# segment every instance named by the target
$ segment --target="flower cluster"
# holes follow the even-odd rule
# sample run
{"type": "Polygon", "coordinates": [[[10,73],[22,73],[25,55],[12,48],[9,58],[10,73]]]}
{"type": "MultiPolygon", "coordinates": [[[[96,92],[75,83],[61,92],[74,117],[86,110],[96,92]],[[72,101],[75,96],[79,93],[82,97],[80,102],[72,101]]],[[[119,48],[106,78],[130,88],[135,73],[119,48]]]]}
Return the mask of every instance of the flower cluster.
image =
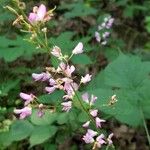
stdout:
{"type": "Polygon", "coordinates": [[[103,144],[108,144],[108,146],[110,146],[114,143],[112,141],[113,133],[112,133],[106,138],[104,134],[102,132],[99,136],[98,133],[98,132],[91,130],[93,129],[88,129],[86,133],[83,137],[83,139],[85,142],[85,143],[89,144],[93,144],[93,149],[92,147],[93,150],[97,148],[101,148],[103,144]]]}
{"type": "Polygon", "coordinates": [[[102,128],[102,123],[106,122],[105,120],[98,117],[98,110],[96,109],[92,109],[92,107],[97,99],[98,98],[93,95],[91,95],[91,98],[90,98],[88,93],[84,93],[82,96],[83,101],[87,103],[88,104],[90,109],[88,111],[90,112],[88,112],[91,117],[90,120],[89,120],[82,125],[82,127],[87,128],[87,132],[86,133],[83,137],[84,142],[88,144],[88,143],[93,144],[93,149],[100,148],[104,144],[112,145],[113,142],[112,142],[111,138],[113,137],[113,133],[112,133],[107,137],[109,138],[105,138],[105,135],[101,133],[102,134],[98,135],[98,132],[93,130],[89,128],[90,124],[90,123],[94,123],[94,124],[96,127],[96,129],[102,128]]]}
{"type": "MultiPolygon", "coordinates": [[[[59,61],[60,59],[60,63],[58,67],[56,68],[51,67],[47,67],[47,71],[46,72],[38,73],[34,73],[32,74],[32,78],[36,81],[47,82],[47,86],[45,87],[45,91],[49,94],[53,93],[56,90],[63,90],[65,93],[64,97],[63,95],[64,102],[61,103],[62,107],[63,107],[62,110],[68,112],[72,107],[72,100],[75,94],[75,91],[77,91],[79,87],[82,83],[84,84],[90,81],[91,79],[91,75],[87,74],[84,76],[82,76],[79,84],[74,81],[74,79],[73,74],[75,70],[75,66],[71,65],[70,65],[64,61],[63,60],[63,59],[67,60],[66,59],[61,52],[61,50],[59,47],[55,46],[54,46],[51,52],[51,54],[58,58],[59,61]],[[57,73],[59,77],[57,79],[55,76],[57,73]]],[[[31,115],[31,111],[32,109],[30,106],[30,105],[33,101],[37,99],[35,95],[32,94],[20,93],[20,97],[25,101],[24,106],[26,106],[22,109],[15,109],[15,111],[13,111],[17,114],[20,114],[20,118],[23,119],[28,116],[31,115]]],[[[72,56],[83,52],[83,45],[80,41],[77,46],[73,49],[71,57],[72,56]]],[[[39,104],[38,109],[39,107],[39,111],[38,116],[40,117],[44,113],[40,113],[42,112],[43,104],[39,104]]]]}
{"type": "Polygon", "coordinates": [[[98,26],[98,31],[95,32],[95,37],[97,42],[101,43],[102,45],[106,45],[107,43],[107,39],[110,35],[109,29],[110,30],[113,24],[114,20],[114,17],[113,19],[110,15],[109,17],[105,17],[103,23],[102,21],[101,25],[98,26]]]}

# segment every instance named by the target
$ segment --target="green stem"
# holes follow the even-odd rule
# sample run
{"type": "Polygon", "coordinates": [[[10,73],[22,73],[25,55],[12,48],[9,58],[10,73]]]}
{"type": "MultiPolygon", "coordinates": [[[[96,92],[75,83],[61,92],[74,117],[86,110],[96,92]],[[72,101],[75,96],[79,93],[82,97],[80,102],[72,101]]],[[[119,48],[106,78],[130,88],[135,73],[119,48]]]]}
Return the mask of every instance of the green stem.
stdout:
{"type": "Polygon", "coordinates": [[[149,144],[149,148],[150,146],[150,136],[147,125],[145,119],[142,108],[140,108],[141,112],[141,116],[143,120],[143,123],[144,127],[147,137],[148,142],[149,144]]]}

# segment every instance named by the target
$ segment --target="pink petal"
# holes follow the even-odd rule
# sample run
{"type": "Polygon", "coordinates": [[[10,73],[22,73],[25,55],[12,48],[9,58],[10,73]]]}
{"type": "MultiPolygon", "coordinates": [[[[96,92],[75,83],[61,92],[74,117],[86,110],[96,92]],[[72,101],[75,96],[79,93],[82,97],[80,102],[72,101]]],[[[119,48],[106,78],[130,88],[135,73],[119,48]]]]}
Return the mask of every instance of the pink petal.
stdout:
{"type": "Polygon", "coordinates": [[[31,23],[37,22],[36,21],[37,15],[34,13],[30,13],[28,19],[30,22],[31,23]]]}
{"type": "Polygon", "coordinates": [[[89,103],[89,94],[88,93],[84,93],[82,96],[83,101],[86,101],[84,102],[89,103]]]}
{"type": "Polygon", "coordinates": [[[77,46],[76,46],[72,52],[74,54],[79,54],[83,52],[83,46],[82,42],[79,42],[77,46]]]}
{"type": "Polygon", "coordinates": [[[54,92],[56,88],[54,87],[45,87],[45,89],[48,93],[49,94],[53,93],[54,92]]]}
{"type": "Polygon", "coordinates": [[[37,12],[37,19],[38,21],[42,21],[43,20],[45,15],[46,15],[46,6],[43,4],[41,4],[38,9],[37,12]]]}
{"type": "Polygon", "coordinates": [[[82,127],[87,128],[89,126],[90,122],[91,121],[88,121],[82,125],[82,127]]]}
{"type": "Polygon", "coordinates": [[[29,100],[33,99],[33,96],[31,94],[29,95],[25,93],[22,93],[21,91],[20,96],[23,100],[29,100]]]}
{"type": "Polygon", "coordinates": [[[94,117],[96,117],[98,112],[98,110],[94,109],[96,110],[90,110],[90,114],[94,117]]]}

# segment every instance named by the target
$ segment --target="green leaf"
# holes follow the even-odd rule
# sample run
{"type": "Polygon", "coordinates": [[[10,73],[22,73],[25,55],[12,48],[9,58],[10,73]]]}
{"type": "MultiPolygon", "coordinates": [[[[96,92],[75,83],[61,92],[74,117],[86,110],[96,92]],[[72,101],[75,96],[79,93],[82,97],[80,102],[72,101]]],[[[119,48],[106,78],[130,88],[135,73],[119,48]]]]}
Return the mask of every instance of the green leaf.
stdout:
{"type": "Polygon", "coordinates": [[[122,88],[131,89],[133,90],[137,88],[142,85],[143,81],[147,78],[148,78],[148,74],[150,70],[150,67],[145,67],[145,63],[142,63],[139,57],[128,56],[121,54],[117,59],[110,64],[109,64],[105,70],[105,80],[106,84],[112,87],[122,88]]]}
{"type": "Polygon", "coordinates": [[[12,143],[12,141],[10,137],[10,132],[0,132],[0,146],[2,149],[7,147],[8,146],[12,143]]]}
{"type": "Polygon", "coordinates": [[[31,133],[33,129],[33,127],[31,123],[30,123],[26,120],[19,120],[15,121],[12,125],[10,129],[10,137],[12,141],[20,141],[28,137],[31,133]]]}
{"type": "Polygon", "coordinates": [[[50,110],[45,110],[45,114],[41,117],[38,117],[37,112],[37,110],[34,110],[31,116],[31,122],[36,125],[49,125],[53,123],[55,120],[56,122],[57,117],[57,113],[51,113],[50,110]]]}
{"type": "Polygon", "coordinates": [[[7,96],[9,91],[11,90],[19,84],[20,80],[19,79],[17,80],[8,80],[6,83],[6,81],[0,85],[0,96],[7,96]]]}
{"type": "Polygon", "coordinates": [[[78,55],[74,55],[71,60],[73,60],[71,61],[75,64],[81,64],[85,65],[92,64],[93,63],[89,56],[85,54],[82,54],[78,55]]]}
{"type": "Polygon", "coordinates": [[[35,53],[39,53],[39,50],[36,49],[35,46],[31,45],[30,43],[23,39],[26,38],[26,37],[17,36],[17,38],[13,40],[11,40],[7,38],[3,37],[5,36],[0,36],[0,58],[3,58],[5,61],[10,62],[11,62],[22,56],[24,56],[24,58],[29,59],[30,59],[33,54],[35,53]]]}
{"type": "Polygon", "coordinates": [[[61,101],[64,94],[64,92],[62,91],[55,91],[54,93],[50,94],[46,94],[39,97],[38,96],[38,100],[40,103],[51,104],[55,104],[60,102],[61,101]]]}
{"type": "Polygon", "coordinates": [[[31,135],[29,140],[30,142],[31,147],[35,145],[37,145],[43,143],[54,135],[55,135],[55,134],[57,130],[58,129],[54,126],[50,126],[48,125],[46,126],[36,126],[33,131],[31,135]]]}
{"type": "Polygon", "coordinates": [[[60,124],[64,124],[68,122],[68,120],[69,114],[67,113],[60,113],[57,118],[57,123],[60,124]]]}

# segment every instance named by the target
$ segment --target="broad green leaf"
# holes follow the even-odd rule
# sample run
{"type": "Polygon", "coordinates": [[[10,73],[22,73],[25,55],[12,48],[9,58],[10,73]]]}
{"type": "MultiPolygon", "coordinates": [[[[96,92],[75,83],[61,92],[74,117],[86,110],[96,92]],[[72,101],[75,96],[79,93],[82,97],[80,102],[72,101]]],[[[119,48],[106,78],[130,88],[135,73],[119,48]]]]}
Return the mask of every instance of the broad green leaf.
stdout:
{"type": "Polygon", "coordinates": [[[60,113],[57,118],[57,123],[60,124],[64,124],[68,122],[69,114],[65,112],[66,113],[60,113]]]}
{"type": "Polygon", "coordinates": [[[55,135],[55,134],[57,130],[58,129],[54,126],[50,126],[49,125],[45,126],[38,126],[34,127],[34,129],[31,135],[29,140],[30,142],[31,147],[35,145],[37,145],[43,143],[54,135],[55,135]]]}
{"type": "Polygon", "coordinates": [[[35,53],[39,53],[40,51],[41,50],[37,50],[35,47],[25,40],[23,39],[27,37],[24,37],[18,36],[16,39],[12,40],[9,39],[4,37],[5,36],[0,36],[0,58],[3,58],[5,61],[10,62],[11,62],[22,56],[27,59],[31,59],[31,56],[35,53]]]}
{"type": "Polygon", "coordinates": [[[10,137],[12,141],[20,141],[28,137],[29,135],[30,137],[31,131],[32,133],[33,127],[31,123],[30,123],[26,120],[19,120],[15,121],[12,125],[10,129],[10,137]]]}
{"type": "Polygon", "coordinates": [[[0,146],[2,149],[7,147],[8,146],[12,143],[12,139],[10,137],[10,132],[0,132],[0,146]]]}
{"type": "Polygon", "coordinates": [[[37,112],[37,110],[34,110],[31,116],[31,122],[36,125],[49,125],[53,123],[55,120],[56,122],[57,117],[57,113],[53,113],[49,111],[51,110],[45,110],[45,114],[41,117],[38,117],[37,112]]]}
{"type": "Polygon", "coordinates": [[[74,64],[81,64],[85,65],[92,64],[93,63],[89,56],[85,54],[79,54],[81,55],[76,55],[71,58],[73,59],[71,59],[74,64]]]}
{"type": "Polygon", "coordinates": [[[105,70],[105,80],[106,84],[111,86],[112,87],[122,88],[134,90],[135,89],[142,85],[143,81],[147,78],[148,78],[148,74],[150,71],[150,67],[145,67],[145,63],[142,63],[139,57],[128,56],[121,54],[117,59],[110,64],[109,64],[105,70]]]}

